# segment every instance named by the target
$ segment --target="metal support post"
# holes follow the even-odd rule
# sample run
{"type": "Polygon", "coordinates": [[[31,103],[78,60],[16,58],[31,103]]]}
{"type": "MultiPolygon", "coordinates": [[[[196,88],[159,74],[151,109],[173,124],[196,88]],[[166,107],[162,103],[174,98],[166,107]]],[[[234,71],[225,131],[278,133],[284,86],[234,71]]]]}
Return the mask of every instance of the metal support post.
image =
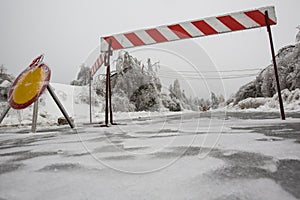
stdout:
{"type": "Polygon", "coordinates": [[[33,111],[32,121],[32,125],[31,129],[32,133],[36,133],[37,122],[38,112],[38,99],[34,102],[33,111]]]}
{"type": "Polygon", "coordinates": [[[269,21],[269,18],[268,11],[265,11],[265,17],[267,28],[268,33],[269,37],[271,50],[273,63],[275,76],[277,88],[277,90],[279,101],[281,115],[281,119],[284,120],[285,120],[285,115],[283,103],[281,94],[280,83],[279,79],[277,66],[275,54],[273,41],[271,29],[269,21]]]}
{"type": "Polygon", "coordinates": [[[74,128],[75,127],[73,123],[67,113],[63,106],[60,102],[58,98],[55,94],[53,90],[50,85],[50,83],[47,87],[48,90],[51,96],[55,102],[56,104],[57,105],[64,116],[71,128],[74,128]]]}
{"type": "Polygon", "coordinates": [[[106,93],[105,100],[105,125],[108,126],[108,116],[109,112],[108,114],[109,94],[109,81],[110,71],[109,67],[107,67],[106,72],[106,90],[105,95],[106,93]]]}
{"type": "MultiPolygon", "coordinates": [[[[113,125],[114,125],[113,121],[113,117],[112,102],[112,97],[111,82],[111,78],[109,74],[109,83],[108,81],[109,87],[109,103],[110,117],[110,124],[113,125]]],[[[110,72],[110,65],[108,67],[110,72]]]]}
{"type": "Polygon", "coordinates": [[[4,111],[1,115],[0,120],[0,125],[9,111],[11,107],[8,105],[7,106],[4,111]]]}
{"type": "Polygon", "coordinates": [[[110,123],[113,124],[113,117],[111,101],[111,91],[110,74],[110,57],[112,54],[111,46],[112,42],[113,41],[109,40],[109,44],[108,51],[105,53],[104,58],[104,65],[107,67],[106,72],[106,95],[105,104],[106,102],[105,111],[105,125],[108,126],[108,114],[110,114],[110,123]]]}

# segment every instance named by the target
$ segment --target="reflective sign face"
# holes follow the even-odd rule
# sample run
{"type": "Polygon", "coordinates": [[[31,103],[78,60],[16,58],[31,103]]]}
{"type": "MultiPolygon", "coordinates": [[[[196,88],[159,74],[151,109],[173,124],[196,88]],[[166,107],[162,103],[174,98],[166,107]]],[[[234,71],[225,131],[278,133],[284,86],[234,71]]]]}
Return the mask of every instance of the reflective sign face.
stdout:
{"type": "Polygon", "coordinates": [[[47,86],[49,82],[51,73],[49,67],[42,63],[36,66],[29,67],[20,74],[13,84],[9,92],[8,97],[8,102],[12,108],[17,109],[22,109],[27,107],[37,100],[42,93],[43,93],[47,86]]]}

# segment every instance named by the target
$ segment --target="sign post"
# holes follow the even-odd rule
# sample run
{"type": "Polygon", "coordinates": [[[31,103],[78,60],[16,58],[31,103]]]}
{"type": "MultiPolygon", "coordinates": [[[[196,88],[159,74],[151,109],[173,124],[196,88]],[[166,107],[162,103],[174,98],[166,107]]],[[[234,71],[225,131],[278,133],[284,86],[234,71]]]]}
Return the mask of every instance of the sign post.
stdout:
{"type": "Polygon", "coordinates": [[[33,111],[32,122],[32,130],[31,128],[32,133],[36,133],[37,122],[38,110],[38,98],[34,103],[33,111]]]}

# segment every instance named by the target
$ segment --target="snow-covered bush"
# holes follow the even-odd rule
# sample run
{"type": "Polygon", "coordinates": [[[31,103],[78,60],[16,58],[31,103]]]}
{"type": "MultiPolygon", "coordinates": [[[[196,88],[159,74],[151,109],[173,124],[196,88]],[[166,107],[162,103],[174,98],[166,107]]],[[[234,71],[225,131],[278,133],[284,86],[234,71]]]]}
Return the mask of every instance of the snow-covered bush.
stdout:
{"type": "Polygon", "coordinates": [[[159,95],[155,87],[152,83],[151,83],[140,86],[137,90],[136,90],[130,98],[130,102],[135,105],[136,111],[157,111],[160,109],[159,104],[160,106],[159,100],[160,102],[159,95]]]}
{"type": "Polygon", "coordinates": [[[113,95],[112,98],[112,103],[113,111],[118,112],[131,112],[135,111],[135,105],[131,103],[127,97],[128,96],[122,95],[113,95]]]}
{"type": "Polygon", "coordinates": [[[238,107],[241,109],[244,109],[257,108],[265,104],[269,101],[269,98],[254,98],[250,97],[250,98],[245,99],[241,101],[238,103],[238,107]]]}
{"type": "Polygon", "coordinates": [[[166,94],[162,94],[161,97],[162,103],[164,107],[169,109],[169,111],[174,111],[172,112],[180,111],[182,110],[180,105],[180,101],[179,100],[175,98],[171,98],[171,96],[166,94]]]}

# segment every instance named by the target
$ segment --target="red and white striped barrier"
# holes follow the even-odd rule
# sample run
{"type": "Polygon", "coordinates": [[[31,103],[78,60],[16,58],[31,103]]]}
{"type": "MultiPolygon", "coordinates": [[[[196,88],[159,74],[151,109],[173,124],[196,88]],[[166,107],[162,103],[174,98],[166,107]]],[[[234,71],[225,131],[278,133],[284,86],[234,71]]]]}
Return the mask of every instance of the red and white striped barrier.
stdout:
{"type": "Polygon", "coordinates": [[[103,59],[103,55],[101,53],[93,65],[90,69],[90,75],[92,78],[97,71],[102,65],[104,61],[103,59]]]}
{"type": "Polygon", "coordinates": [[[205,19],[189,21],[171,25],[161,26],[144,30],[139,30],[131,32],[124,33],[103,37],[101,37],[101,51],[103,52],[108,50],[110,38],[112,42],[112,50],[128,48],[159,43],[184,39],[204,36],[248,29],[261,27],[266,25],[265,15],[265,11],[268,11],[270,25],[275,25],[277,21],[274,7],[264,7],[255,10],[245,11],[228,14],[223,16],[206,18],[205,19]]]}

